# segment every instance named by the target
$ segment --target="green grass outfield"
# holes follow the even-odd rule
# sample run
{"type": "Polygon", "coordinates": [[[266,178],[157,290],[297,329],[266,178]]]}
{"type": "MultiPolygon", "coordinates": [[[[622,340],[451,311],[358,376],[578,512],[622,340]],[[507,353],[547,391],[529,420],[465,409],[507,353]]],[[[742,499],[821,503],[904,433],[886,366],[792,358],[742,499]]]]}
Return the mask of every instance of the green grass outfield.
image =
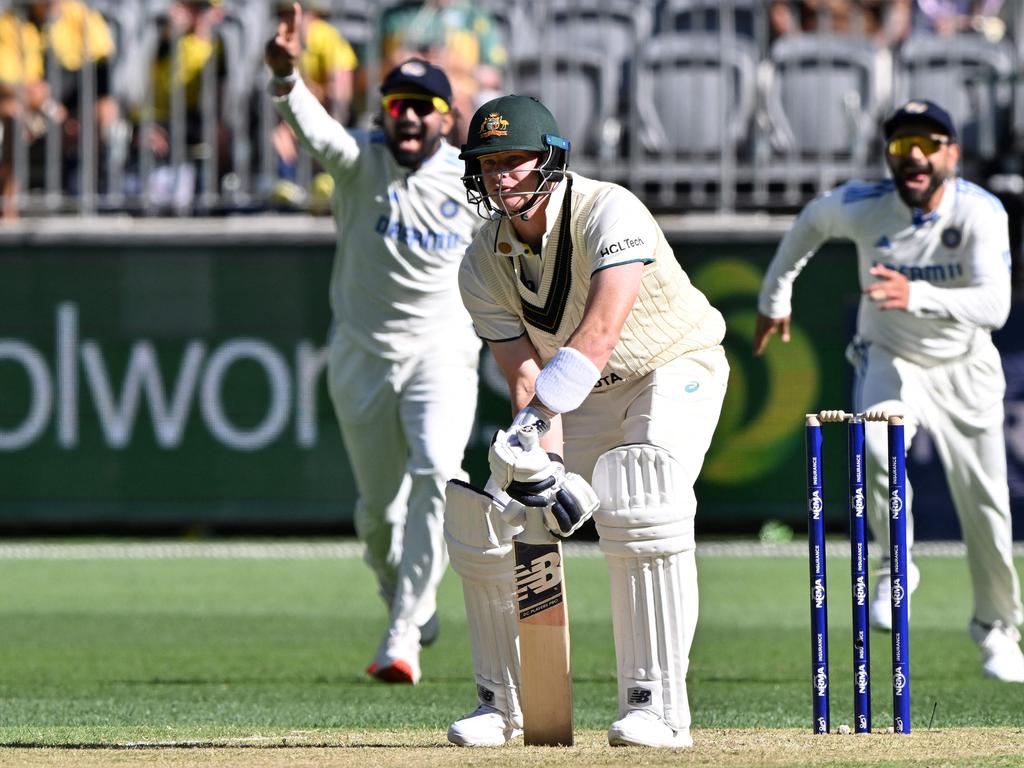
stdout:
{"type": "MultiPolygon", "coordinates": [[[[603,732],[616,715],[615,666],[604,559],[575,550],[566,556],[578,746],[570,749],[461,750],[448,746],[443,733],[451,720],[475,707],[460,584],[449,572],[440,594],[441,637],[423,656],[424,681],[416,687],[385,686],[363,674],[385,627],[385,613],[367,568],[349,546],[232,546],[65,548],[0,545],[0,765],[118,765],[122,758],[165,765],[549,765],[1024,765],[1024,687],[985,680],[966,628],[970,613],[969,579],[963,556],[918,556],[923,580],[913,602],[911,645],[913,735],[811,736],[806,555],[760,555],[758,548],[699,556],[701,615],[691,657],[689,681],[695,748],[682,754],[608,748],[603,732]]],[[[838,547],[829,559],[833,729],[852,722],[849,563],[838,547]]],[[[873,717],[876,731],[892,725],[888,634],[872,633],[873,717]]]]}

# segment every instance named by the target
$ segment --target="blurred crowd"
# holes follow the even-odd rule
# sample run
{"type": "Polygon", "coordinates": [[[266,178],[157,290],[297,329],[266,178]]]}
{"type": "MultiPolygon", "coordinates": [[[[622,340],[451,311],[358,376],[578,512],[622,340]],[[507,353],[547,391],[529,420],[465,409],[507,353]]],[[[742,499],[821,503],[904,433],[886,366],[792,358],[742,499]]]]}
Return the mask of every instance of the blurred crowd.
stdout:
{"type": "MultiPolygon", "coordinates": [[[[0,0],[0,112],[3,138],[0,172],[4,218],[15,217],[17,193],[43,189],[52,199],[86,195],[116,207],[135,199],[147,212],[179,214],[213,209],[226,194],[236,208],[247,203],[242,191],[255,173],[265,180],[254,196],[265,201],[301,205],[311,178],[301,178],[302,158],[289,127],[268,116],[263,97],[262,46],[281,16],[291,12],[292,3],[273,0],[136,0],[127,2],[71,0],[0,0]]],[[[304,0],[302,77],[328,110],[345,125],[369,127],[375,115],[373,78],[415,53],[444,66],[454,82],[456,105],[463,117],[501,87],[506,53],[489,15],[466,0],[355,4],[328,0],[304,0]],[[365,6],[360,21],[375,27],[358,41],[348,40],[336,15],[352,5],[365,6]]],[[[453,139],[458,142],[466,130],[462,120],[453,139]]]]}
{"type": "MultiPolygon", "coordinates": [[[[325,210],[331,184],[298,148],[295,137],[266,104],[262,48],[281,14],[290,12],[291,2],[259,0],[0,0],[0,202],[5,219],[21,212],[131,210],[151,214],[213,213],[274,207],[325,210]]],[[[629,15],[631,7],[644,10],[658,25],[676,30],[721,24],[728,9],[732,25],[769,45],[786,35],[824,30],[867,37],[880,46],[895,47],[917,31],[934,35],[975,34],[991,41],[1010,40],[1018,24],[1019,3],[1002,0],[616,0],[472,2],[468,0],[303,0],[305,49],[300,74],[328,110],[348,127],[370,128],[379,110],[375,90],[384,71],[414,54],[443,66],[453,83],[458,120],[451,141],[461,144],[473,109],[512,83],[510,53],[525,59],[543,57],[537,30],[524,23],[565,6],[582,17],[604,11],[629,15]]]]}

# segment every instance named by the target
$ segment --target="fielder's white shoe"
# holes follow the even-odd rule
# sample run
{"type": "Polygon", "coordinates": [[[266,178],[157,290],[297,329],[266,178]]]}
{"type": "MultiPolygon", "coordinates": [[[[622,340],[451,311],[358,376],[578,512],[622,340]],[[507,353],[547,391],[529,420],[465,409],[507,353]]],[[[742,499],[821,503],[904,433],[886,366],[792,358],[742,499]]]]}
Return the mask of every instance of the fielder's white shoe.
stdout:
{"type": "Polygon", "coordinates": [[[970,635],[982,652],[982,668],[985,675],[1005,682],[1024,683],[1024,657],[1019,644],[1021,636],[1017,628],[999,623],[989,626],[972,619],[970,626],[970,635]]]}
{"type": "Polygon", "coordinates": [[[420,633],[418,628],[400,619],[390,626],[373,660],[366,670],[367,674],[388,683],[417,684],[421,677],[421,672],[419,660],[420,646],[420,633]]]}
{"type": "Polygon", "coordinates": [[[469,747],[500,747],[522,734],[522,730],[509,721],[505,714],[493,707],[481,704],[475,711],[452,723],[447,732],[447,739],[455,745],[469,747]]]}
{"type": "MultiPolygon", "coordinates": [[[[890,572],[887,566],[880,570],[872,594],[869,611],[870,615],[870,623],[873,628],[885,631],[891,631],[892,625],[891,580],[890,572]]],[[[920,573],[918,568],[912,561],[908,563],[908,575],[909,589],[911,596],[920,583],[920,573]]]]}
{"type": "Polygon", "coordinates": [[[692,746],[693,742],[688,730],[674,730],[655,714],[641,710],[631,710],[622,718],[612,723],[607,734],[610,746],[642,746],[664,748],[687,748],[692,746]]]}

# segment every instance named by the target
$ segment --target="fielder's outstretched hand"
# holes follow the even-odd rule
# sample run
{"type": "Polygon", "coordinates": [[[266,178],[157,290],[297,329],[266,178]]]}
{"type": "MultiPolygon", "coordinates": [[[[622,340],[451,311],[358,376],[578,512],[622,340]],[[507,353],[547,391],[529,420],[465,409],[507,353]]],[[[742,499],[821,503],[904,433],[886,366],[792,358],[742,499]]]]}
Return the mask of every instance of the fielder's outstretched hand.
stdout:
{"type": "Polygon", "coordinates": [[[297,67],[302,46],[301,42],[302,12],[300,3],[295,2],[292,8],[292,13],[278,23],[276,35],[268,41],[265,50],[265,61],[275,76],[283,78],[291,74],[297,67]]]}
{"type": "Polygon", "coordinates": [[[771,318],[758,312],[753,342],[753,351],[755,356],[762,355],[772,335],[778,333],[782,342],[788,343],[790,339],[790,316],[778,318],[771,318]]]}

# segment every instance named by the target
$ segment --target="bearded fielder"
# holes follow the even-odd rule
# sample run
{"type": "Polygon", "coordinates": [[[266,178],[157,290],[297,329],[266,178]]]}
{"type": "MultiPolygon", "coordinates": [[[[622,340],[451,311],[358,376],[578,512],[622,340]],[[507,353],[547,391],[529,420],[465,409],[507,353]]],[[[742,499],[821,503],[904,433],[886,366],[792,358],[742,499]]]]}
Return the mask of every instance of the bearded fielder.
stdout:
{"type": "Polygon", "coordinates": [[[335,179],[333,209],[339,234],[329,293],[334,320],[329,347],[328,385],[359,493],[355,514],[356,529],[389,611],[389,626],[366,672],[388,683],[416,683],[421,678],[420,649],[436,637],[436,592],[447,563],[443,534],[444,484],[449,478],[464,476],[461,465],[475,413],[479,344],[458,294],[457,271],[463,252],[481,223],[465,199],[457,150],[443,139],[453,126],[451,86],[444,72],[423,60],[412,59],[390,71],[383,80],[380,129],[367,134],[352,134],[330,117],[295,72],[300,53],[301,8],[298,3],[267,46],[266,60],[274,76],[270,86],[276,106],[304,146],[335,179]]]}
{"type": "MultiPolygon", "coordinates": [[[[773,333],[788,341],[793,281],[821,244],[836,237],[853,240],[857,249],[861,296],[856,335],[846,354],[855,368],[854,409],[903,414],[908,449],[919,425],[929,430],[942,463],[965,540],[974,596],[969,632],[981,651],[983,673],[1003,681],[1024,682],[1024,664],[1018,627],[1024,620],[1018,578],[1012,559],[1012,535],[1003,422],[1004,376],[991,333],[1004,325],[1010,309],[1011,287],[1007,215],[998,199],[976,185],[955,177],[959,152],[954,124],[943,108],[928,101],[910,101],[885,122],[886,158],[893,179],[874,183],[848,182],[807,205],[782,241],[763,281],[754,344],[755,354],[762,354],[773,333]]],[[[867,426],[869,521],[875,541],[888,542],[887,448],[884,423],[867,426]]],[[[870,605],[872,622],[877,628],[890,629],[888,560],[884,557],[870,605]]],[[[908,579],[911,591],[918,585],[920,571],[908,556],[908,579]]],[[[908,548],[912,545],[912,519],[908,503],[908,548]]]]}
{"type": "Polygon", "coordinates": [[[445,532],[453,567],[462,577],[479,702],[476,711],[450,725],[448,739],[464,746],[499,746],[520,734],[519,665],[513,597],[512,535],[520,529],[525,505],[542,505],[548,530],[566,537],[592,514],[609,569],[620,710],[608,733],[610,744],[683,748],[692,745],[686,676],[698,605],[694,533],[696,503],[693,488],[720,414],[729,369],[721,343],[725,330],[723,318],[691,284],[651,214],[629,190],[566,171],[569,148],[548,108],[528,96],[503,96],[482,106],[472,118],[463,152],[469,198],[489,219],[466,253],[459,275],[463,301],[509,383],[514,416],[510,428],[497,432],[490,453],[491,478],[485,493],[455,482],[448,485],[445,532]],[[517,439],[523,425],[542,431],[541,447],[526,451],[517,439]]]}

